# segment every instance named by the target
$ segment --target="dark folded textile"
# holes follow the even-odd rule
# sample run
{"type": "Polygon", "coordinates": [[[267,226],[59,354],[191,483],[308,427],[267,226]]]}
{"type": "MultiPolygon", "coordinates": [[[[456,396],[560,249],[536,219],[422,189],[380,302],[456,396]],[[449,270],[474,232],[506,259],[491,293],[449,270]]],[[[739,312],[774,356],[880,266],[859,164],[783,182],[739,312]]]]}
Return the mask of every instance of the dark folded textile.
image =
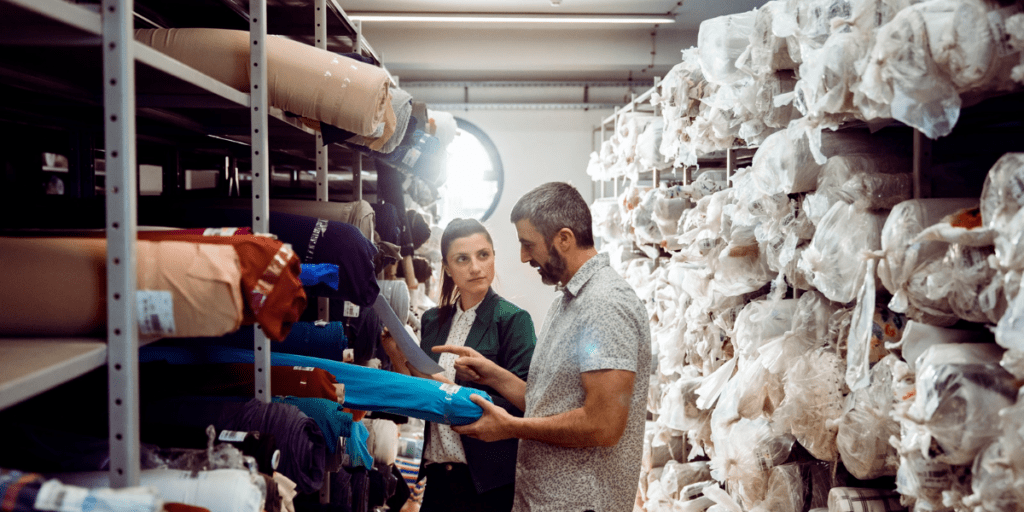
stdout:
{"type": "Polygon", "coordinates": [[[306,398],[291,396],[285,397],[275,397],[272,401],[294,405],[316,422],[324,436],[328,453],[336,453],[340,437],[351,437],[353,418],[352,414],[343,411],[343,406],[337,402],[319,398],[306,398]]]}
{"type": "Polygon", "coordinates": [[[180,397],[151,402],[143,402],[141,409],[142,424],[162,424],[166,426],[184,425],[204,427],[211,424],[218,430],[256,431],[269,433],[273,435],[281,452],[281,459],[278,470],[296,483],[299,492],[314,492],[320,489],[324,479],[326,449],[324,437],[318,425],[295,406],[283,403],[264,403],[256,399],[241,401],[228,397],[180,397]]]}

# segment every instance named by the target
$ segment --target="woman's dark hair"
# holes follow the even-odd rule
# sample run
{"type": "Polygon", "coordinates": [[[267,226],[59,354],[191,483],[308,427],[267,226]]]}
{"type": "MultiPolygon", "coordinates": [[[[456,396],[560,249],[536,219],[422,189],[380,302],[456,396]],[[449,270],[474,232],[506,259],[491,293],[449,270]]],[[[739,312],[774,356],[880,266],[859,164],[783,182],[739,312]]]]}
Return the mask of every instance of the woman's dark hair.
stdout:
{"type": "Polygon", "coordinates": [[[493,241],[487,229],[476,219],[454,219],[448,224],[441,237],[440,247],[442,256],[442,282],[439,303],[441,321],[443,324],[454,311],[453,306],[459,298],[458,291],[452,278],[445,271],[448,265],[448,253],[452,243],[456,240],[477,234],[483,234],[493,249],[493,241]]]}

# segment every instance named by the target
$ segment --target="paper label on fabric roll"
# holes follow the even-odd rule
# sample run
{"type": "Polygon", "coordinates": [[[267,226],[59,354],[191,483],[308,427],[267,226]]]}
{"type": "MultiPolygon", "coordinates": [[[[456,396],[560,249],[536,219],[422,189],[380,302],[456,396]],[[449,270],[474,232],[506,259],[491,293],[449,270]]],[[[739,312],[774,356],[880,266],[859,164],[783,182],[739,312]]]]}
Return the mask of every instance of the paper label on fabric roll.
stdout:
{"type": "Polygon", "coordinates": [[[314,371],[315,367],[309,367],[295,366],[294,365],[293,370],[298,371],[303,371],[310,372],[314,371]]]}
{"type": "Polygon", "coordinates": [[[136,295],[136,306],[139,334],[148,335],[170,335],[175,333],[173,299],[170,291],[158,290],[137,290],[136,295]]]}
{"type": "Polygon", "coordinates": [[[457,393],[462,387],[455,384],[451,384],[445,383],[440,386],[440,390],[444,391],[450,395],[457,393]]]}
{"type": "Polygon", "coordinates": [[[224,442],[240,442],[244,441],[247,433],[243,431],[224,430],[218,435],[218,440],[224,442]]]}
{"type": "Polygon", "coordinates": [[[404,165],[410,168],[414,167],[421,154],[419,150],[415,148],[410,148],[403,157],[402,162],[404,165]]]}
{"type": "MultiPolygon", "coordinates": [[[[49,480],[42,485],[37,496],[34,506],[35,510],[50,512],[83,512],[86,500],[95,501],[95,498],[90,498],[88,489],[80,487],[62,485],[58,480],[49,480]]],[[[89,509],[93,508],[90,503],[89,509]]]]}
{"type": "Polygon", "coordinates": [[[355,318],[359,316],[360,309],[359,306],[349,301],[345,301],[344,306],[344,317],[355,318]]]}
{"type": "Polygon", "coordinates": [[[217,236],[226,237],[233,236],[238,230],[238,228],[226,228],[208,228],[204,230],[203,235],[206,236],[217,236]]]}

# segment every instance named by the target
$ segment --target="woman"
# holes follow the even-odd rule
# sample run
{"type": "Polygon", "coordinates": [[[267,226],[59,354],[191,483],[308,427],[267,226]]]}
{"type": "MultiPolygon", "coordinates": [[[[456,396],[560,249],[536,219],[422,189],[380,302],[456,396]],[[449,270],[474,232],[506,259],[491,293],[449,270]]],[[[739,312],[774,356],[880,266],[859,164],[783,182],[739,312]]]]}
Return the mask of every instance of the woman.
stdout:
{"type": "MultiPolygon", "coordinates": [[[[494,403],[521,417],[522,412],[492,389],[456,379],[454,362],[458,357],[450,353],[436,354],[430,348],[442,345],[467,346],[525,380],[536,340],[533,323],[529,314],[496,294],[490,287],[494,277],[494,251],[492,239],[484,226],[474,219],[454,219],[441,236],[442,270],[443,274],[439,306],[423,313],[421,328],[421,347],[445,370],[434,379],[479,388],[489,393],[494,403]]],[[[508,511],[513,505],[515,468],[518,441],[514,439],[488,443],[458,435],[447,425],[427,423],[420,477],[428,477],[421,512],[508,511]]],[[[410,371],[393,341],[384,339],[396,371],[406,373],[410,371]]],[[[412,369],[411,375],[425,376],[412,369]]]]}

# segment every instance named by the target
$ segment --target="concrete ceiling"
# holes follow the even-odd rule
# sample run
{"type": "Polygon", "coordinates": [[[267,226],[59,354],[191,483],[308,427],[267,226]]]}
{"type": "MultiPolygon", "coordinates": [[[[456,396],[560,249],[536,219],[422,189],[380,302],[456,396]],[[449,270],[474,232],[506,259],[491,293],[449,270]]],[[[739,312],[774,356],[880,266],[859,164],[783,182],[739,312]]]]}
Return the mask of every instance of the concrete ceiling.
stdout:
{"type": "Polygon", "coordinates": [[[533,80],[556,81],[608,81],[649,80],[655,76],[662,76],[680,60],[680,50],[696,45],[699,25],[704,20],[727,14],[748,11],[764,4],[764,0],[545,0],[338,0],[346,12],[408,12],[585,13],[672,14],[676,23],[659,25],[567,25],[436,23],[365,22],[362,31],[390,71],[402,81],[514,81],[533,80]]]}

